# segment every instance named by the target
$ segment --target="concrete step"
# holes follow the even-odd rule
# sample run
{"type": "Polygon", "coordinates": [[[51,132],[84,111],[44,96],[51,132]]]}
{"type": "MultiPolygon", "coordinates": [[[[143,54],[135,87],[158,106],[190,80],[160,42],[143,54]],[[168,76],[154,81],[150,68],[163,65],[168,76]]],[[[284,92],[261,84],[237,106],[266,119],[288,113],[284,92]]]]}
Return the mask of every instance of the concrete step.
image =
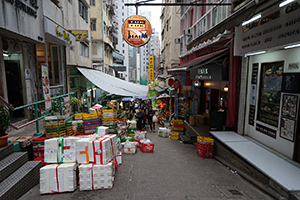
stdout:
{"type": "Polygon", "coordinates": [[[3,181],[0,184],[0,199],[17,199],[24,195],[27,192],[33,187],[39,183],[40,173],[39,174],[39,170],[43,164],[39,161],[28,161],[12,174],[3,181]]]}
{"type": "Polygon", "coordinates": [[[0,161],[0,182],[1,182],[6,178],[9,176],[20,167],[28,161],[28,157],[27,152],[14,152],[6,157],[0,161]]]}
{"type": "Polygon", "coordinates": [[[1,160],[14,152],[14,147],[12,143],[9,143],[8,145],[4,147],[0,147],[0,160],[1,160]]]}

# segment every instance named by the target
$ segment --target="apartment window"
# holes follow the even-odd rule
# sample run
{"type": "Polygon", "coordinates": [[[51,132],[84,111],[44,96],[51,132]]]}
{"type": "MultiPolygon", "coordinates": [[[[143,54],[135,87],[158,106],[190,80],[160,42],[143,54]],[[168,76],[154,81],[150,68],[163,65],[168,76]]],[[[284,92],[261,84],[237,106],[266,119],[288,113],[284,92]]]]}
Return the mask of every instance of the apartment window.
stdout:
{"type": "Polygon", "coordinates": [[[91,21],[91,31],[96,31],[96,18],[92,18],[91,21]]]}
{"type": "Polygon", "coordinates": [[[124,6],[122,6],[122,9],[124,9],[124,6]]]}
{"type": "Polygon", "coordinates": [[[122,44],[122,48],[123,47],[126,45],[122,44]]]}
{"type": "Polygon", "coordinates": [[[93,55],[97,55],[97,46],[98,45],[94,44],[92,46],[92,53],[93,55]]]}
{"type": "Polygon", "coordinates": [[[123,54],[125,53],[124,49],[123,52],[122,50],[123,54]]]}
{"type": "Polygon", "coordinates": [[[82,18],[87,22],[88,22],[88,18],[89,18],[88,14],[88,10],[83,3],[79,1],[78,3],[79,7],[79,13],[82,18]]]}
{"type": "Polygon", "coordinates": [[[198,22],[197,27],[198,25],[198,31],[197,35],[199,36],[203,34],[206,30],[206,18],[203,18],[202,20],[198,22]]]}
{"type": "Polygon", "coordinates": [[[86,46],[86,44],[81,42],[80,45],[80,55],[87,57],[89,57],[89,49],[87,44],[86,46]]]}
{"type": "MultiPolygon", "coordinates": [[[[213,10],[212,15],[212,26],[214,26],[221,22],[222,20],[226,18],[227,14],[227,11],[226,6],[222,6],[224,7],[218,7],[213,10]]],[[[227,0],[223,3],[228,3],[228,0],[227,0]]]]}
{"type": "Polygon", "coordinates": [[[90,0],[90,6],[95,6],[95,0],[90,0]]]}

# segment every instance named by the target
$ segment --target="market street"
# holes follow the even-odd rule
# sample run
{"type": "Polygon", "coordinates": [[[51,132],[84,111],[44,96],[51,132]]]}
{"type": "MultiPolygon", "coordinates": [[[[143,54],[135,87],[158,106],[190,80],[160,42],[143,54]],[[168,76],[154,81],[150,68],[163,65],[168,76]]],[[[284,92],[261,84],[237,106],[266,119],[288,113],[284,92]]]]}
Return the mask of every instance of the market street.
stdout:
{"type": "Polygon", "coordinates": [[[114,187],[110,190],[79,191],[79,189],[72,193],[40,195],[39,190],[39,185],[35,186],[19,200],[46,199],[127,199],[133,200],[148,199],[244,199],[274,199],[258,189],[253,185],[216,160],[214,159],[203,159],[198,156],[196,152],[196,146],[189,144],[184,144],[179,141],[160,137],[155,133],[148,133],[147,137],[155,143],[154,153],[143,153],[139,148],[136,154],[132,155],[128,154],[123,154],[123,161],[116,173],[114,187]]]}

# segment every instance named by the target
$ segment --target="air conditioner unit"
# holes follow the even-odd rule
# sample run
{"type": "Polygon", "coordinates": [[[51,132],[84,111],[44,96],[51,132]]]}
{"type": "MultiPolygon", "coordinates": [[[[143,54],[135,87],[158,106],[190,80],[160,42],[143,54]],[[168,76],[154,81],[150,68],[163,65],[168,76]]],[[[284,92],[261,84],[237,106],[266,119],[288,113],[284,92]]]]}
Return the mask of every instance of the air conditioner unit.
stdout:
{"type": "Polygon", "coordinates": [[[175,44],[180,44],[181,42],[181,38],[175,38],[175,44]]]}

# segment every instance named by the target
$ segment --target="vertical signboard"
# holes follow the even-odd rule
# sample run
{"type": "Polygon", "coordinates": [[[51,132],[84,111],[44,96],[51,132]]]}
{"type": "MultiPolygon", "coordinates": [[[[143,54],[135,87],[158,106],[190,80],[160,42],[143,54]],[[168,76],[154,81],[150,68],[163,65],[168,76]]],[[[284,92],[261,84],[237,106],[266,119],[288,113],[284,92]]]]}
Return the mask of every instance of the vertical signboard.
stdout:
{"type": "Polygon", "coordinates": [[[255,114],[256,101],[257,87],[257,83],[258,67],[258,63],[254,63],[252,67],[251,87],[250,96],[250,100],[249,117],[249,125],[250,125],[254,126],[255,114]]]}
{"type": "Polygon", "coordinates": [[[48,66],[44,65],[42,65],[42,81],[43,87],[42,85],[43,92],[45,103],[45,110],[47,111],[52,109],[51,98],[50,94],[49,81],[49,75],[48,66]]]}
{"type": "Polygon", "coordinates": [[[149,81],[153,81],[154,79],[154,56],[149,56],[149,81]]]}
{"type": "Polygon", "coordinates": [[[63,115],[64,113],[65,119],[66,119],[70,117],[70,96],[65,96],[67,97],[63,97],[65,109],[63,115]]]}

